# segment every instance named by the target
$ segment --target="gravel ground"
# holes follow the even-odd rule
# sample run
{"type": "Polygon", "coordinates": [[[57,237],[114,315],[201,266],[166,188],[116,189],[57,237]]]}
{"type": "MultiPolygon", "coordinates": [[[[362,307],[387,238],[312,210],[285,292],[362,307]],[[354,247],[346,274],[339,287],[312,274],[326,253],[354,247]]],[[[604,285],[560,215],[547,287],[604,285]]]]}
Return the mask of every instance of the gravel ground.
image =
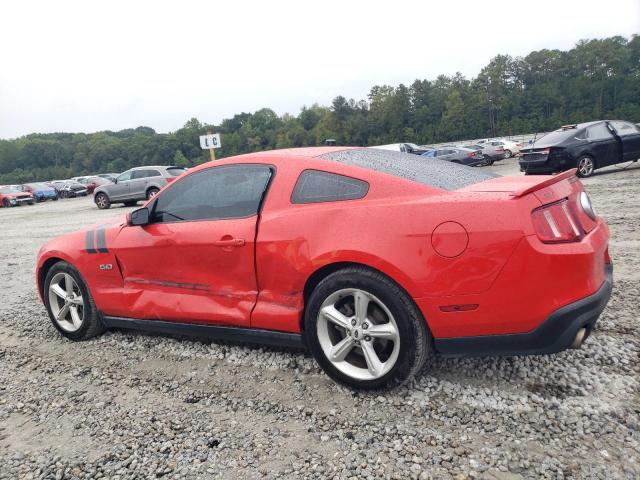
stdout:
{"type": "MultiPolygon", "coordinates": [[[[0,277],[3,286],[0,307],[0,479],[31,478],[369,478],[506,479],[533,478],[640,478],[640,430],[638,291],[640,260],[639,165],[622,172],[614,168],[584,182],[596,206],[612,229],[611,253],[616,265],[614,295],[596,330],[582,348],[551,356],[466,359],[436,359],[407,387],[383,394],[358,394],[335,384],[321,372],[306,352],[113,331],[86,343],[68,342],[53,329],[35,292],[33,273],[36,251],[47,239],[128,209],[97,210],[89,199],[75,199],[10,209],[0,209],[0,277]]],[[[499,173],[517,173],[512,159],[488,168],[499,173]]]]}

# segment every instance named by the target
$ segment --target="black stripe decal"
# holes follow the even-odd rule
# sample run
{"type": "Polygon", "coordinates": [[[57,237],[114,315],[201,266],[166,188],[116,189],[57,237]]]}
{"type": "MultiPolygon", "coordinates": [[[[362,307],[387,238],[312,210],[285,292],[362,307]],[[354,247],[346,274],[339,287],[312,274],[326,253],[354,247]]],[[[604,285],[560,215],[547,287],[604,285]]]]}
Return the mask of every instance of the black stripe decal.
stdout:
{"type": "Polygon", "coordinates": [[[86,236],[86,249],[87,253],[92,254],[98,253],[97,252],[94,247],[94,232],[92,229],[91,231],[87,231],[86,236]]]}
{"type": "Polygon", "coordinates": [[[106,246],[105,231],[104,229],[100,229],[98,230],[97,231],[97,248],[100,253],[108,253],[108,250],[106,246]]]}

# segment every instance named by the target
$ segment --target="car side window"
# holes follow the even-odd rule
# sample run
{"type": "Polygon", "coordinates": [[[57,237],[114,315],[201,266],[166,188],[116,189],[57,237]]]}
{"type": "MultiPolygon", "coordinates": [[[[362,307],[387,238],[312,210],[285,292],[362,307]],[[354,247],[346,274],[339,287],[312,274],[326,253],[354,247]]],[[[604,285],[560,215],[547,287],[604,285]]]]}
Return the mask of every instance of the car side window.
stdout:
{"type": "Polygon", "coordinates": [[[128,171],[123,173],[117,177],[117,182],[119,183],[123,181],[127,181],[130,180],[132,175],[132,171],[128,171]]]}
{"type": "Polygon", "coordinates": [[[148,176],[146,170],[136,170],[132,172],[131,177],[132,180],[141,179],[145,178],[148,176]]]}
{"type": "Polygon", "coordinates": [[[638,132],[636,128],[631,123],[620,121],[611,121],[610,123],[616,131],[617,135],[621,137],[637,134],[638,132]]]}
{"type": "Polygon", "coordinates": [[[154,177],[161,176],[161,173],[157,170],[147,170],[146,173],[147,173],[146,176],[149,177],[154,177]]]}
{"type": "Polygon", "coordinates": [[[612,138],[612,135],[605,123],[601,123],[594,125],[587,128],[587,136],[588,140],[593,141],[607,140],[612,138]]]}
{"type": "Polygon", "coordinates": [[[272,173],[272,168],[267,165],[248,165],[232,165],[208,168],[175,181],[165,192],[158,196],[151,209],[151,223],[244,218],[257,214],[272,173]]]}
{"type": "Polygon", "coordinates": [[[368,193],[369,185],[367,182],[354,178],[342,175],[316,170],[305,170],[300,175],[292,192],[291,201],[294,204],[304,204],[351,200],[363,198],[368,193]]]}

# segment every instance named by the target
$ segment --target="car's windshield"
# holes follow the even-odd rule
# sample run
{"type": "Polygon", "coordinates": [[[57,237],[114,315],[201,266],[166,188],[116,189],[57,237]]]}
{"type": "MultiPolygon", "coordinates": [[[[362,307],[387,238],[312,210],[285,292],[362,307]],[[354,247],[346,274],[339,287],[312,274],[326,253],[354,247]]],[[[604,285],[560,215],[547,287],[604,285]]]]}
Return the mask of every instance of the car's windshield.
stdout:
{"type": "Polygon", "coordinates": [[[15,186],[12,185],[8,186],[4,186],[0,187],[0,193],[13,193],[20,192],[20,190],[15,186]]]}

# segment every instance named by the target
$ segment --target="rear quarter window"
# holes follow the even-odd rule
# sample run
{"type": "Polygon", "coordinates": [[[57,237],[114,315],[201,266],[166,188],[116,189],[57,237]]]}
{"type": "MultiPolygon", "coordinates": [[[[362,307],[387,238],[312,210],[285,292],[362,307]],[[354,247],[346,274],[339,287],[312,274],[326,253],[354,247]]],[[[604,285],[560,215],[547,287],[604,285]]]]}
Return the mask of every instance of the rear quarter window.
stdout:
{"type": "Polygon", "coordinates": [[[168,174],[175,177],[180,175],[186,171],[186,169],[177,167],[172,167],[174,168],[167,168],[166,170],[168,174]]]}
{"type": "Polygon", "coordinates": [[[337,174],[316,170],[305,170],[300,174],[292,193],[291,202],[295,204],[302,204],[341,201],[359,199],[365,197],[369,188],[369,184],[361,180],[337,174]]]}

